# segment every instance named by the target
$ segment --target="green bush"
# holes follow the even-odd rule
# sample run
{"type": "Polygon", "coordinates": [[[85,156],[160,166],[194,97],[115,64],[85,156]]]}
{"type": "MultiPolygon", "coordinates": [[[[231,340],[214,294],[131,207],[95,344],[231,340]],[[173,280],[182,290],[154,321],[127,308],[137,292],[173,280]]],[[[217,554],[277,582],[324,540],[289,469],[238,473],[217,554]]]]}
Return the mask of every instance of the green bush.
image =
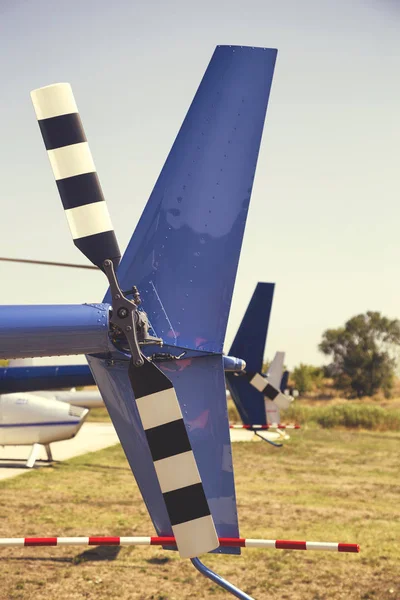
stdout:
{"type": "Polygon", "coordinates": [[[323,381],[324,375],[322,368],[300,363],[300,365],[294,369],[291,375],[291,378],[293,381],[296,389],[302,394],[312,391],[321,386],[323,381]]]}
{"type": "Polygon", "coordinates": [[[331,428],[338,427],[368,429],[366,430],[395,431],[400,430],[400,410],[390,410],[369,404],[353,403],[349,402],[345,404],[318,407],[308,406],[304,406],[295,402],[285,411],[284,418],[285,422],[294,421],[302,425],[309,423],[316,423],[324,428],[331,428]]]}
{"type": "Polygon", "coordinates": [[[334,381],[336,388],[344,391],[347,396],[354,398],[368,396],[372,396],[381,390],[387,398],[391,396],[397,362],[396,357],[400,343],[400,321],[396,319],[390,319],[377,312],[369,311],[364,314],[357,315],[346,322],[344,327],[326,330],[319,345],[319,351],[332,358],[331,364],[327,366],[334,381]]]}

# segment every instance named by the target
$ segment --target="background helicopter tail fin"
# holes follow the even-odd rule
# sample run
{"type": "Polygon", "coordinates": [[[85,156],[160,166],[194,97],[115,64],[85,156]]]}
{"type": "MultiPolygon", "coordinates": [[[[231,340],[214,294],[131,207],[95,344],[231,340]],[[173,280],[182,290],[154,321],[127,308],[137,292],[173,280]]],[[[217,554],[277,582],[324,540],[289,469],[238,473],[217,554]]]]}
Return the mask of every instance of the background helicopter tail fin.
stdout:
{"type": "Polygon", "coordinates": [[[287,370],[286,369],[283,373],[281,380],[280,387],[281,392],[284,393],[288,389],[289,375],[289,371],[287,370]]]}
{"type": "Polygon", "coordinates": [[[270,364],[268,370],[267,375],[269,383],[275,387],[280,389],[284,368],[285,352],[276,352],[274,358],[270,364]]]}
{"type": "MultiPolygon", "coordinates": [[[[246,361],[246,371],[253,373],[261,373],[262,369],[265,344],[268,331],[275,284],[259,282],[256,287],[229,352],[233,356],[239,357],[246,361]]],[[[244,424],[266,424],[264,396],[243,377],[237,376],[233,373],[226,373],[227,384],[233,400],[244,424]]]]}
{"type": "Polygon", "coordinates": [[[260,373],[262,370],[263,359],[271,312],[275,284],[269,283],[259,282],[256,287],[244,316],[235,337],[228,355],[239,357],[246,361],[246,370],[260,373]]]}

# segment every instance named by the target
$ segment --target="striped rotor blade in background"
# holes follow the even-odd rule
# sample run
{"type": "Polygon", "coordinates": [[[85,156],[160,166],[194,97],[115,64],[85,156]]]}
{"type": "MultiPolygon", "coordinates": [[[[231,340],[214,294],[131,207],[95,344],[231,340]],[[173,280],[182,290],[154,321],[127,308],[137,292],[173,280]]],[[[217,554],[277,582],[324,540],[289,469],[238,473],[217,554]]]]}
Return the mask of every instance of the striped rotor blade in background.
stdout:
{"type": "Polygon", "coordinates": [[[264,395],[265,398],[274,402],[275,402],[278,407],[283,410],[288,408],[288,407],[293,400],[293,397],[284,394],[278,389],[268,381],[269,380],[258,373],[249,373],[248,376],[251,385],[264,395]]]}
{"type": "Polygon", "coordinates": [[[269,399],[273,401],[279,395],[280,391],[270,384],[267,379],[258,373],[249,373],[248,376],[251,385],[269,399]]]}
{"type": "Polygon", "coordinates": [[[219,546],[218,537],[187,432],[178,400],[171,381],[156,365],[145,359],[144,366],[137,368],[130,363],[129,374],[141,421],[144,429],[156,472],[180,555],[184,558],[192,558],[215,549],[219,546]]]}
{"type": "Polygon", "coordinates": [[[60,83],[33,90],[31,96],[36,115],[72,235],[75,245],[92,263],[101,268],[105,259],[112,260],[116,271],[121,255],[102,190],[71,87],[68,83],[60,83]]]}

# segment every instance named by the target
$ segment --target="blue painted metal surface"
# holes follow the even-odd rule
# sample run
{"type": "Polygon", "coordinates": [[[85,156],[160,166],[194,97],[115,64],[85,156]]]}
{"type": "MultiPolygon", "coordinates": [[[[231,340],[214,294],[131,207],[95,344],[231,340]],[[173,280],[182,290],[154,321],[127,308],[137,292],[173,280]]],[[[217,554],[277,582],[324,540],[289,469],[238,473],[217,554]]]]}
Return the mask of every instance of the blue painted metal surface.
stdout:
{"type": "MultiPolygon", "coordinates": [[[[265,346],[271,312],[274,289],[274,283],[258,283],[234,340],[229,353],[242,358],[246,361],[246,371],[251,372],[261,373],[265,346]]],[[[267,424],[266,418],[264,396],[259,392],[243,377],[227,373],[226,378],[229,390],[244,424],[267,424]]]]}
{"type": "MultiPolygon", "coordinates": [[[[239,537],[231,449],[228,422],[224,375],[222,357],[217,355],[159,363],[160,367],[171,380],[175,388],[211,510],[219,537],[239,537]]],[[[172,535],[172,531],[146,439],[139,416],[128,376],[128,362],[121,353],[121,360],[113,362],[89,356],[88,360],[126,455],[158,534],[167,536],[172,535]]],[[[239,548],[222,548],[215,552],[235,554],[241,553],[239,548]]]]}
{"type": "Polygon", "coordinates": [[[232,356],[228,356],[224,355],[223,358],[224,371],[229,372],[240,372],[246,369],[246,362],[243,360],[232,356]]]}
{"type": "MultiPolygon", "coordinates": [[[[142,306],[148,315],[155,335],[163,339],[169,352],[179,354],[182,349],[215,353],[196,357],[196,353],[189,351],[182,360],[159,364],[174,384],[219,537],[238,537],[238,526],[223,366],[222,350],[232,295],[276,57],[276,50],[224,46],[217,47],[194,99],[120,265],[118,275],[122,289],[138,286],[142,299],[142,306]]],[[[107,361],[89,356],[88,361],[106,404],[157,531],[161,535],[171,535],[171,528],[129,382],[126,361],[107,361]]],[[[223,548],[217,552],[240,553],[238,548],[223,548]]]]}
{"type": "Polygon", "coordinates": [[[261,372],[272,306],[275,284],[269,283],[259,282],[256,287],[229,352],[229,355],[237,356],[246,361],[246,369],[250,372],[261,372]]]}
{"type": "Polygon", "coordinates": [[[285,391],[288,387],[289,375],[289,371],[287,370],[285,370],[282,376],[280,387],[280,390],[284,393],[285,391]]]}
{"type": "Polygon", "coordinates": [[[109,349],[108,328],[108,316],[109,306],[104,304],[95,305],[44,305],[0,306],[0,358],[4,359],[94,353],[107,353],[109,349]]]}
{"type": "Polygon", "coordinates": [[[210,569],[205,565],[197,558],[192,558],[191,562],[200,573],[227,591],[234,596],[242,600],[255,600],[253,598],[217,574],[210,569]]]}
{"type": "Polygon", "coordinates": [[[142,305],[149,317],[156,335],[175,346],[217,352],[222,350],[242,241],[276,57],[276,50],[233,46],[217,47],[120,265],[118,275],[123,290],[138,285],[143,300],[142,305]]]}
{"type": "Polygon", "coordinates": [[[0,368],[0,394],[18,392],[26,392],[44,390],[52,390],[82,386],[94,385],[94,379],[92,374],[88,365],[67,365],[63,366],[42,366],[22,367],[0,368]]]}
{"type": "Polygon", "coordinates": [[[245,377],[238,376],[232,373],[226,373],[226,381],[233,400],[243,423],[247,425],[262,424],[267,424],[265,408],[264,396],[253,387],[245,377]]]}

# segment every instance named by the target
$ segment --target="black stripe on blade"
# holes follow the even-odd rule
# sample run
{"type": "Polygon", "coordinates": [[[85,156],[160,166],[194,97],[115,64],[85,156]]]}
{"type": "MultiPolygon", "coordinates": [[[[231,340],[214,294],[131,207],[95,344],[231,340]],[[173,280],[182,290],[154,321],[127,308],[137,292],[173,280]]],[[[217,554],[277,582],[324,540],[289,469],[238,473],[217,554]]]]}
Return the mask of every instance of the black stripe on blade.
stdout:
{"type": "Polygon", "coordinates": [[[203,487],[201,482],[200,483],[164,493],[163,496],[166,504],[167,510],[172,526],[176,525],[210,515],[210,511],[203,487]]]}
{"type": "Polygon", "coordinates": [[[58,180],[56,182],[64,209],[66,210],[105,200],[98,177],[97,172],[92,172],[79,175],[58,180]]]}
{"type": "Polygon", "coordinates": [[[142,367],[135,367],[130,361],[128,372],[129,377],[135,397],[136,399],[169,389],[173,388],[173,384],[163,372],[153,363],[152,363],[146,358],[142,367]]]}
{"type": "Polygon", "coordinates": [[[145,432],[152,458],[154,462],[166,458],[180,454],[192,450],[186,429],[183,419],[177,419],[177,420],[152,428],[145,430],[145,432]]]}
{"type": "Polygon", "coordinates": [[[279,392],[279,391],[269,384],[268,383],[266,387],[263,391],[263,394],[268,398],[271,400],[273,400],[278,396],[279,392]]]}
{"type": "Polygon", "coordinates": [[[38,121],[39,125],[45,145],[47,151],[87,141],[79,113],[72,113],[38,121]]]}
{"type": "Polygon", "coordinates": [[[74,239],[74,243],[76,246],[90,261],[101,269],[103,269],[103,263],[107,258],[113,261],[115,271],[117,268],[120,261],[121,255],[114,231],[115,230],[104,232],[76,239],[74,239]]]}

